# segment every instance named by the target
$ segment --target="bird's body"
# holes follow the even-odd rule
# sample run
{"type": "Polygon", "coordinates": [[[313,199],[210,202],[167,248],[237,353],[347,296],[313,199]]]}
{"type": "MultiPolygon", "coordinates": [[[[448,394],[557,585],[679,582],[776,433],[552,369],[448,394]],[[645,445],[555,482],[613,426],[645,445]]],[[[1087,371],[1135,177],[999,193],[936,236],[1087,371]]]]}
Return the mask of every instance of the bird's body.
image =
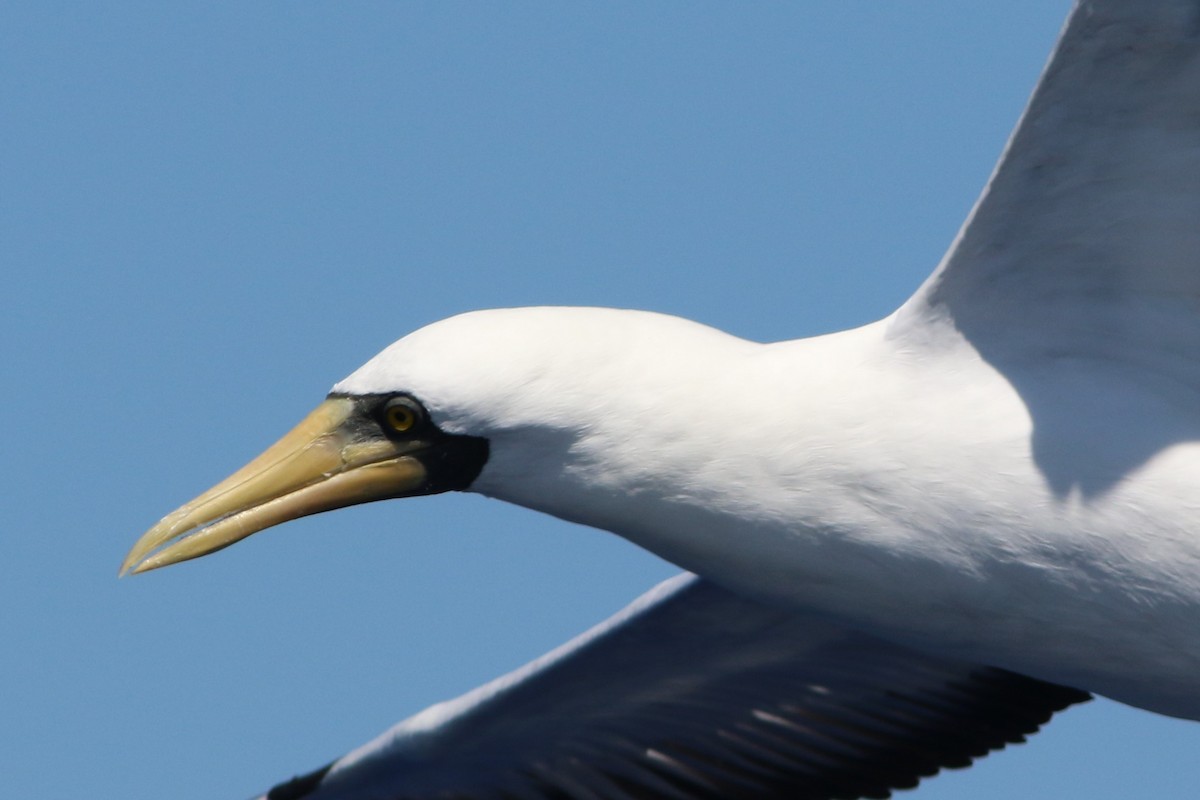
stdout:
{"type": "Polygon", "coordinates": [[[257,461],[151,528],[130,554],[124,569],[145,570],[208,553],[284,520],[371,500],[455,490],[473,491],[617,534],[693,572],[545,660],[402,723],[368,747],[270,793],[270,800],[457,798],[877,798],[947,764],[960,764],[1034,729],[1052,713],[1095,692],[1164,714],[1200,720],[1200,276],[1200,1],[1083,0],[1078,5],[996,172],[940,267],[904,306],[881,322],[813,339],[759,345],[671,316],[609,309],[533,308],[466,313],[407,335],[336,386],[325,403],[257,461]]]}
{"type": "Polygon", "coordinates": [[[1074,398],[1054,430],[1038,439],[1029,408],[1011,380],[984,361],[965,340],[915,348],[892,334],[893,319],[845,332],[792,342],[757,344],[665,315],[608,309],[546,308],[477,312],[441,322],[401,341],[335,388],[335,392],[372,394],[391,386],[421,385],[433,418],[472,418],[471,430],[490,439],[494,453],[470,490],[614,533],[745,596],[831,616],[887,639],[963,660],[991,664],[1178,716],[1200,717],[1200,538],[1195,531],[1200,502],[1189,490],[1200,482],[1200,443],[1182,434],[1200,425],[1200,398],[1184,385],[1172,395],[1154,382],[1133,382],[1106,362],[1063,364],[1021,377],[1028,391],[1074,398]],[[437,386],[452,386],[464,364],[477,379],[468,401],[442,402],[437,386]],[[1144,434],[1174,441],[1154,454],[1130,452],[1144,434]],[[495,398],[520,396],[521,404],[506,409],[495,398]],[[551,370],[554,352],[570,356],[551,370]]]}

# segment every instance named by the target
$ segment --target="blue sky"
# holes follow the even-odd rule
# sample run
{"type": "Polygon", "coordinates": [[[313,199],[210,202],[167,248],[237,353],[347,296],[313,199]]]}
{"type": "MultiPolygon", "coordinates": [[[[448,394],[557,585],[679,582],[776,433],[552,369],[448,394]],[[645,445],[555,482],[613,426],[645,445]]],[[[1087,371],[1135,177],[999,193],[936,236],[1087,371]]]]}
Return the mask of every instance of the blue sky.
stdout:
{"type": "MultiPolygon", "coordinates": [[[[605,616],[675,569],[615,538],[472,496],[446,496],[356,508],[291,523],[208,559],[118,582],[115,568],[136,537],[160,516],[240,466],[317,404],[331,384],[402,333],[464,309],[531,304],[611,305],[676,312],[760,341],[811,335],[872,321],[896,307],[934,266],[984,182],[1068,10],[1068,1],[891,3],[818,1],[786,4],[573,3],[7,3],[0,12],[0,263],[4,264],[0,342],[7,412],[0,592],[2,794],[9,797],[240,798],[329,760],[408,714],[526,661],[605,616]]],[[[913,798],[1191,797],[1200,778],[1200,727],[1098,702],[1065,715],[1031,743],[921,786],[913,798]]]]}

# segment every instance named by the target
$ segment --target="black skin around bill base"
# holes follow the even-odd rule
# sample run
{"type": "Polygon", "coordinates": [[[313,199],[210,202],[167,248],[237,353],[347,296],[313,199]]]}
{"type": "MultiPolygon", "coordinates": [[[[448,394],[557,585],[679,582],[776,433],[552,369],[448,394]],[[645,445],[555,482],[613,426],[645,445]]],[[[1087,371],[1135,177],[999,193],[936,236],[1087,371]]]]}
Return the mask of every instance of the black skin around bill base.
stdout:
{"type": "Polygon", "coordinates": [[[358,395],[332,393],[327,397],[349,399],[355,403],[357,413],[346,423],[356,428],[355,432],[365,437],[375,435],[380,431],[393,441],[419,441],[423,444],[420,459],[427,472],[427,480],[422,494],[433,494],[467,489],[480,474],[489,457],[489,443],[485,438],[444,433],[430,419],[423,405],[414,397],[405,393],[358,395]],[[389,411],[400,407],[412,413],[412,426],[401,432],[396,431],[388,418],[389,411]]]}

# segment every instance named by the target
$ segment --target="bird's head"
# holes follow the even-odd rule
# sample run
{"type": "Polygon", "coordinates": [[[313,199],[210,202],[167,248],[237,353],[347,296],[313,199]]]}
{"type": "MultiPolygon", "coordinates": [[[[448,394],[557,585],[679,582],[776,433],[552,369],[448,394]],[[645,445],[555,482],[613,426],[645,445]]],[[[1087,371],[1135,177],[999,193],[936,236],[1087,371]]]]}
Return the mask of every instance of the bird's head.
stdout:
{"type": "Polygon", "coordinates": [[[473,312],[435,323],[397,341],[337,385],[323,403],[282,439],[232,476],[164,518],[142,536],[125,559],[121,573],[141,572],[205,555],[279,523],[320,512],[377,500],[469,489],[554,511],[531,497],[552,497],[554,473],[575,469],[632,437],[630,431],[662,423],[661,404],[671,400],[672,387],[695,384],[676,377],[703,371],[718,348],[742,341],[697,324],[657,314],[587,308],[529,308],[473,312]]]}

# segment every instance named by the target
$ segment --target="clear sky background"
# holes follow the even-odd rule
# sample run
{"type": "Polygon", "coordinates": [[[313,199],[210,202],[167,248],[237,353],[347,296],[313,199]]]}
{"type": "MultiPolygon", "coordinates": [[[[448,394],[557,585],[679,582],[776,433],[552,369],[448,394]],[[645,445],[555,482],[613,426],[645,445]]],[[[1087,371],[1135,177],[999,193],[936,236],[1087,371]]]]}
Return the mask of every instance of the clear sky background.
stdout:
{"type": "MultiPolygon", "coordinates": [[[[986,179],[1068,11],[1068,0],[892,3],[816,0],[800,3],[109,3],[9,2],[0,7],[0,341],[5,407],[0,596],[0,796],[16,798],[243,798],[342,753],[407,715],[527,661],[612,612],[675,569],[612,536],[467,495],[364,506],[291,523],[203,560],[118,582],[116,566],[142,530],[255,455],[320,401],[329,386],[390,341],[423,324],[469,308],[541,304],[607,305],[675,312],[759,341],[806,336],[872,321],[895,308],[935,265],[986,179]]],[[[1066,713],[1031,743],[924,784],[913,798],[1192,798],[1200,781],[1200,727],[1100,702],[1066,713]]]]}

